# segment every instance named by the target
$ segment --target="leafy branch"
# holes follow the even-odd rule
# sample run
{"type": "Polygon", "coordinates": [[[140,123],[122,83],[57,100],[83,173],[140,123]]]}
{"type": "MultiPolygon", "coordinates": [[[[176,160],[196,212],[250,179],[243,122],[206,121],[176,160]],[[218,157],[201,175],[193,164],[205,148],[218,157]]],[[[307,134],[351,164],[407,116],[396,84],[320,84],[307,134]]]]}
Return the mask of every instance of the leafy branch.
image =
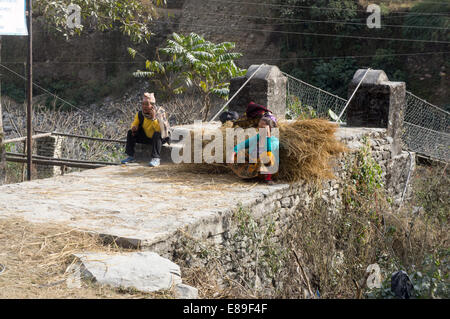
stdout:
{"type": "MultiPolygon", "coordinates": [[[[134,73],[134,77],[147,78],[163,92],[166,98],[170,99],[179,94],[185,93],[189,90],[193,90],[197,94],[202,97],[203,105],[202,112],[204,121],[207,119],[211,106],[211,96],[215,96],[227,100],[229,92],[229,79],[233,77],[244,75],[246,70],[238,67],[233,61],[243,56],[242,54],[229,51],[235,48],[235,44],[231,42],[224,42],[217,44],[206,40],[201,36],[194,33],[185,36],[173,33],[171,38],[168,39],[165,47],[158,49],[156,53],[156,59],[152,61],[146,59],[145,64],[145,70],[138,70],[134,73]]],[[[132,58],[136,58],[136,54],[142,55],[134,49],[130,48],[128,50],[132,58]]]]}

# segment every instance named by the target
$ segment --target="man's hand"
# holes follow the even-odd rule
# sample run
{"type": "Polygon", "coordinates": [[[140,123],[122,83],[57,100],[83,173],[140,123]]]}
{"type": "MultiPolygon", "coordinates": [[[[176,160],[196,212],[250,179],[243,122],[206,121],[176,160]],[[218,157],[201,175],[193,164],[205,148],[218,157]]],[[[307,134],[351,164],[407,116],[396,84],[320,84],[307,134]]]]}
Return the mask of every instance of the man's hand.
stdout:
{"type": "Polygon", "coordinates": [[[153,106],[150,110],[150,114],[153,120],[154,119],[156,118],[156,111],[154,107],[153,106]]]}
{"type": "Polygon", "coordinates": [[[136,126],[132,126],[131,129],[133,135],[135,135],[138,130],[138,127],[136,126]]]}

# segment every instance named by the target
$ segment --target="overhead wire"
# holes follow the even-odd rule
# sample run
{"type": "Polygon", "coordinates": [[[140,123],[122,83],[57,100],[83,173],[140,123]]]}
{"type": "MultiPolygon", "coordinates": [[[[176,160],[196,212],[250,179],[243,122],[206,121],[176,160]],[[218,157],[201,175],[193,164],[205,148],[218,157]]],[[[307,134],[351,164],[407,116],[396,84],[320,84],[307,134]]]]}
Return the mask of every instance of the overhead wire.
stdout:
{"type": "MultiPolygon", "coordinates": [[[[328,37],[345,38],[372,40],[396,41],[413,42],[429,43],[444,44],[450,44],[450,41],[432,40],[411,39],[407,38],[397,38],[375,37],[359,36],[336,34],[321,33],[309,32],[285,31],[277,30],[253,29],[251,28],[241,29],[231,26],[226,27],[237,31],[250,31],[263,32],[283,34],[290,34],[303,35],[328,37]]],[[[220,28],[224,29],[224,25],[207,25],[184,23],[176,22],[154,21],[153,23],[171,24],[180,25],[190,26],[195,27],[220,28]]]]}
{"type": "MultiPolygon", "coordinates": [[[[253,2],[237,1],[215,0],[206,0],[206,2],[217,2],[227,4],[249,5],[262,6],[282,8],[297,9],[311,9],[320,10],[337,11],[366,12],[366,10],[361,10],[350,8],[343,8],[325,7],[323,6],[319,7],[309,6],[305,6],[286,4],[277,4],[269,3],[253,2]]],[[[427,16],[434,16],[432,15],[450,17],[448,14],[432,12],[430,13],[423,12],[417,13],[409,11],[396,11],[395,14],[401,14],[427,16]]],[[[446,5],[448,4],[443,4],[446,5]]]]}
{"type": "MultiPolygon", "coordinates": [[[[46,89],[39,85],[34,81],[33,80],[33,85],[37,87],[47,93],[58,99],[76,109],[94,118],[94,115],[91,114],[85,111],[69,102],[61,98],[55,94],[47,90],[46,89]]],[[[4,68],[10,72],[21,78],[25,80],[27,80],[27,78],[18,73],[2,64],[1,62],[0,65],[0,66],[4,68]]]]}
{"type": "MultiPolygon", "coordinates": [[[[246,59],[250,61],[255,60],[279,61],[296,60],[311,60],[334,59],[359,58],[382,57],[408,56],[427,55],[450,54],[450,51],[441,51],[439,52],[426,52],[404,53],[383,54],[365,55],[356,55],[334,56],[308,57],[281,58],[276,58],[246,59]]],[[[33,64],[108,64],[112,63],[131,64],[142,64],[142,62],[112,61],[34,61],[33,64]]],[[[21,64],[24,62],[16,61],[3,61],[2,64],[21,64]]]]}
{"type": "MultiPolygon", "coordinates": [[[[261,24],[262,25],[270,26],[285,25],[289,25],[311,23],[338,24],[360,25],[367,26],[367,23],[347,22],[353,20],[358,21],[367,19],[365,18],[351,19],[345,20],[321,20],[301,19],[293,18],[275,17],[261,16],[243,15],[223,13],[208,13],[208,15],[221,16],[228,16],[254,19],[283,20],[297,21],[294,23],[287,23],[261,24]]],[[[429,26],[417,25],[398,25],[382,24],[381,27],[413,28],[430,29],[443,30],[450,30],[450,28],[429,26]]]]}

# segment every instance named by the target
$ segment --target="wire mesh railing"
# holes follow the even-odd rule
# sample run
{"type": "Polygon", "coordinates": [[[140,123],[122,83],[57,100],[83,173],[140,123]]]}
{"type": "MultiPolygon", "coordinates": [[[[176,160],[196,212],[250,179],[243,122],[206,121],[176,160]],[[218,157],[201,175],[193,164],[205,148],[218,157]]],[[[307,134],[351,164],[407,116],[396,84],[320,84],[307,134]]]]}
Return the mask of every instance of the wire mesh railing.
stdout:
{"type": "MultiPolygon", "coordinates": [[[[408,149],[419,154],[435,159],[446,162],[450,162],[450,113],[416,96],[410,92],[406,92],[406,105],[404,117],[404,124],[403,141],[408,149]]],[[[308,117],[327,117],[331,119],[330,114],[330,110],[335,114],[339,114],[345,106],[347,100],[316,87],[287,74],[283,73],[288,78],[287,87],[287,115],[289,118],[308,117]]],[[[341,118],[345,123],[346,117],[345,112],[341,118]]]]}
{"type": "Polygon", "coordinates": [[[404,128],[403,139],[408,148],[413,151],[441,161],[450,162],[450,113],[416,96],[410,92],[406,92],[406,105],[404,119],[404,128]]]}
{"type": "MultiPolygon", "coordinates": [[[[288,78],[287,87],[287,115],[291,118],[296,118],[303,115],[307,116],[311,115],[315,117],[329,117],[329,109],[336,114],[339,114],[343,109],[347,101],[347,100],[323,90],[289,75],[290,74],[282,73],[288,78]]],[[[345,113],[343,119],[345,122],[345,113]]]]}

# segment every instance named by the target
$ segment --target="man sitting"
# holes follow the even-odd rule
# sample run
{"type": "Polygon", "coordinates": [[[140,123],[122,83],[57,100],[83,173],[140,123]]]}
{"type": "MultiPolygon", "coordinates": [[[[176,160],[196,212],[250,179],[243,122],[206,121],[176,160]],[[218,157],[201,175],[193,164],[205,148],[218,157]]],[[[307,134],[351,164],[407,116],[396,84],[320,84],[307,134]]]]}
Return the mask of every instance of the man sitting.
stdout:
{"type": "Polygon", "coordinates": [[[152,144],[152,157],[148,166],[155,167],[160,165],[160,156],[162,144],[169,141],[168,132],[168,124],[165,112],[161,107],[157,107],[154,93],[145,93],[142,103],[142,110],[137,113],[129,131],[128,131],[127,135],[126,154],[129,156],[120,163],[124,164],[134,162],[135,148],[136,143],[147,144],[152,144]]]}

